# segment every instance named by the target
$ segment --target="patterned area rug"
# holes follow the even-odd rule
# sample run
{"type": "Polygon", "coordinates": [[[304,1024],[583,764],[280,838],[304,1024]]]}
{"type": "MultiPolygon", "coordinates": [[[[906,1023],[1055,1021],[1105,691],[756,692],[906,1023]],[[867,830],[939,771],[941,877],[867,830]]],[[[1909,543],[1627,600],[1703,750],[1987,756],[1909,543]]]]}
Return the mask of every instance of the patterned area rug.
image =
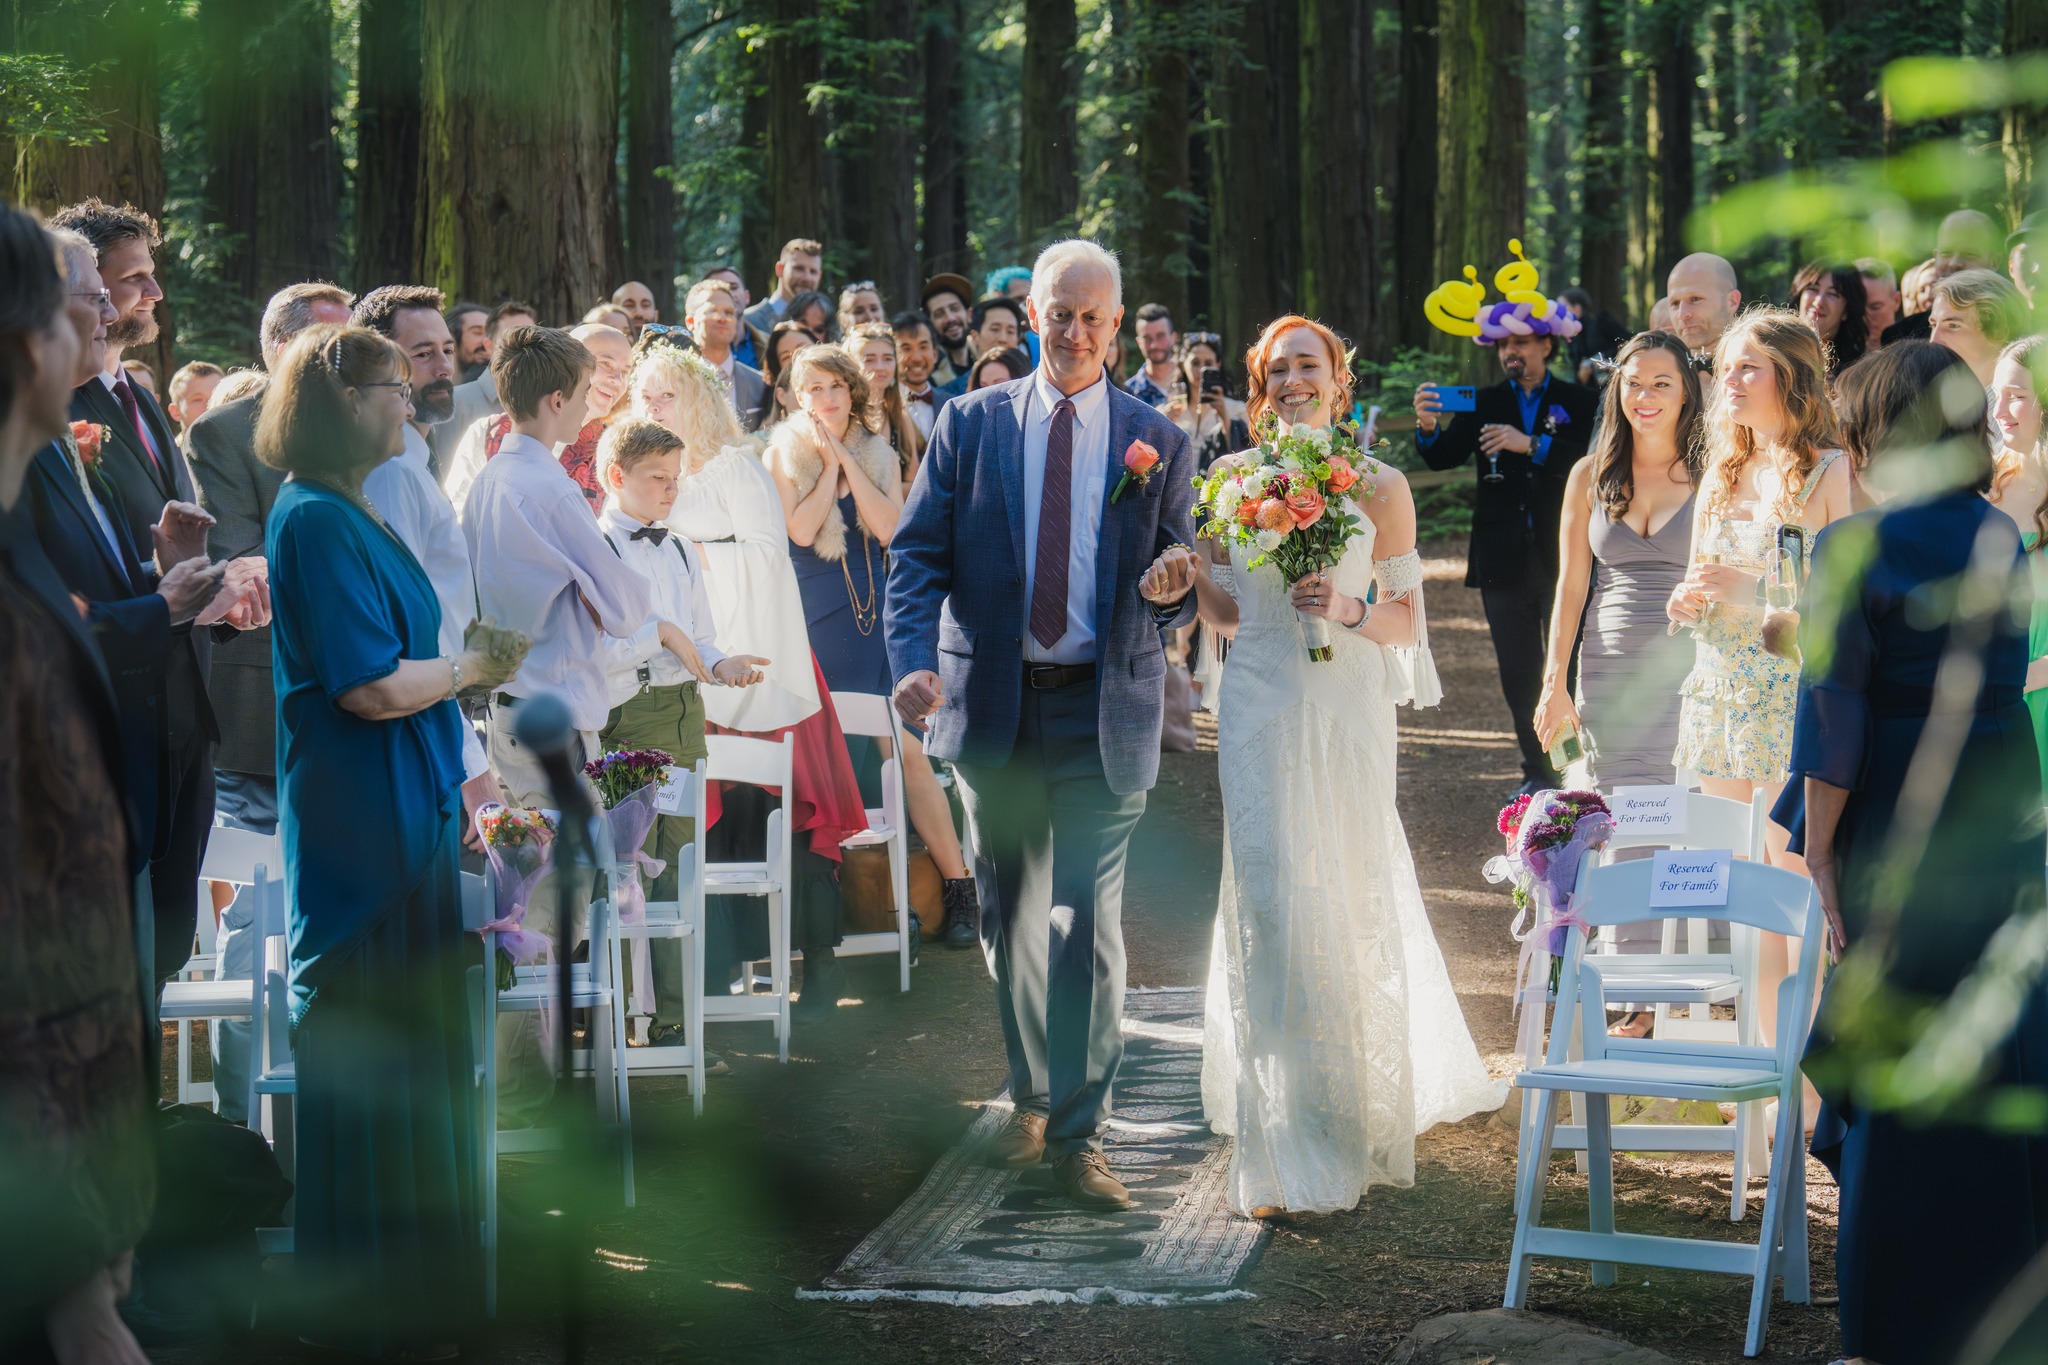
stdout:
{"type": "Polygon", "coordinates": [[[1057,1193],[1047,1168],[993,1169],[983,1164],[985,1145],[1010,1115],[1007,1096],[990,1103],[959,1145],[946,1154],[916,1192],[852,1252],[819,1290],[798,1291],[800,1298],[858,1301],[909,1299],[984,1307],[1063,1302],[1111,1302],[1162,1306],[1254,1297],[1234,1286],[1264,1244],[1266,1227],[1230,1213],[1223,1202],[1229,1142],[1210,1133],[1201,1111],[1202,992],[1196,988],[1129,991],[1123,1024],[1126,1045],[1106,1147],[1112,1168],[1133,1192],[1134,1208],[1121,1213],[1078,1210],[1057,1193]]]}

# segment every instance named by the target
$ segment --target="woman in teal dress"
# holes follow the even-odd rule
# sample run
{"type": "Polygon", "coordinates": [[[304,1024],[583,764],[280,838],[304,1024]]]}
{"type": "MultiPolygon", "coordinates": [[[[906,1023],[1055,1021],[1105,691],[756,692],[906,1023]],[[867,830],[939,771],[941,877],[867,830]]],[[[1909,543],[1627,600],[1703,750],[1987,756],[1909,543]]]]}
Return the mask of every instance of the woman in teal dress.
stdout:
{"type": "Polygon", "coordinates": [[[454,660],[438,654],[439,602],[425,573],[360,491],[364,474],[400,450],[402,423],[411,416],[408,361],[393,343],[366,329],[319,327],[301,337],[276,364],[255,437],[260,458],[289,474],[267,523],[279,740],[279,804],[289,915],[291,1036],[297,1072],[297,1207],[295,1255],[312,1343],[396,1361],[451,1358],[480,1305],[475,1197],[472,1037],[467,1017],[458,864],[462,807],[458,688],[502,682],[512,669],[473,649],[454,660]]]}
{"type": "Polygon", "coordinates": [[[2048,337],[2033,334],[2013,342],[1999,355],[1990,389],[1995,470],[1990,500],[2019,526],[2028,556],[2035,596],[2029,640],[2029,663],[2025,700],[2033,718],[2044,785],[2048,792],[2048,553],[2042,544],[2048,529],[2048,453],[2043,449],[2043,394],[2048,391],[2048,337]]]}

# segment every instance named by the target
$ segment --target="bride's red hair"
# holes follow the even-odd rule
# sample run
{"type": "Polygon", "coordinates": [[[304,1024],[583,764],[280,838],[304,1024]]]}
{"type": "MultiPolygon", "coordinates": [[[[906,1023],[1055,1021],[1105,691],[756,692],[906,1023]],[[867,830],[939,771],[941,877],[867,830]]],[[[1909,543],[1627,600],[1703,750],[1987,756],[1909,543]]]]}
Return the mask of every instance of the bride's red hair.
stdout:
{"type": "Polygon", "coordinates": [[[1300,315],[1289,314],[1271,321],[1245,356],[1248,384],[1246,419],[1255,434],[1261,418],[1273,409],[1267,394],[1267,379],[1272,357],[1281,339],[1294,330],[1307,328],[1321,340],[1329,360],[1332,376],[1340,392],[1333,421],[1347,420],[1352,407],[1353,377],[1346,361],[1346,346],[1335,332],[1320,322],[1300,315]]]}

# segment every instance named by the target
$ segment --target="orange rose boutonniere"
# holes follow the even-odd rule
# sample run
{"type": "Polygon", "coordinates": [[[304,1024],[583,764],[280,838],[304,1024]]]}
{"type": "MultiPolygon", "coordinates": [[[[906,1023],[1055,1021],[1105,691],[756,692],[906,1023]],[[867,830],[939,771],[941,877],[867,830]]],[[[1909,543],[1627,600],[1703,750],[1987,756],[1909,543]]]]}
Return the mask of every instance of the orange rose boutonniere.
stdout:
{"type": "Polygon", "coordinates": [[[1144,440],[1134,440],[1123,456],[1124,472],[1113,490],[1110,500],[1113,505],[1123,496],[1131,483],[1135,481],[1142,490],[1147,485],[1161,457],[1158,451],[1144,440]]]}
{"type": "Polygon", "coordinates": [[[100,424],[75,420],[70,425],[71,436],[78,449],[82,463],[90,467],[98,463],[106,435],[106,428],[100,424]]]}

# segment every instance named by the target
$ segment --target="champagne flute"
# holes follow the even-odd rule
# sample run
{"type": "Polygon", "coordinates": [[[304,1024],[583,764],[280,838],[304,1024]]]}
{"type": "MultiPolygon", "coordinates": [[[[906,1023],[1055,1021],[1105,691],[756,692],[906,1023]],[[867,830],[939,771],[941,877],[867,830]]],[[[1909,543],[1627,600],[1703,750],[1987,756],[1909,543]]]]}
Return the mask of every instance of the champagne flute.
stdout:
{"type": "Polygon", "coordinates": [[[1800,588],[1800,567],[1795,551],[1780,546],[1774,553],[1765,587],[1766,602],[1773,610],[1788,611],[1797,606],[1800,588]]]}
{"type": "MultiPolygon", "coordinates": [[[[1711,599],[1702,600],[1701,607],[1694,621],[1688,627],[1696,638],[1703,638],[1700,627],[1708,620],[1717,604],[1711,599]]],[[[1696,558],[1701,565],[1717,565],[1723,562],[1723,557],[1720,551],[1701,551],[1696,558]]],[[[1667,625],[1667,636],[1676,635],[1682,623],[1676,620],[1670,620],[1667,625]]]]}

